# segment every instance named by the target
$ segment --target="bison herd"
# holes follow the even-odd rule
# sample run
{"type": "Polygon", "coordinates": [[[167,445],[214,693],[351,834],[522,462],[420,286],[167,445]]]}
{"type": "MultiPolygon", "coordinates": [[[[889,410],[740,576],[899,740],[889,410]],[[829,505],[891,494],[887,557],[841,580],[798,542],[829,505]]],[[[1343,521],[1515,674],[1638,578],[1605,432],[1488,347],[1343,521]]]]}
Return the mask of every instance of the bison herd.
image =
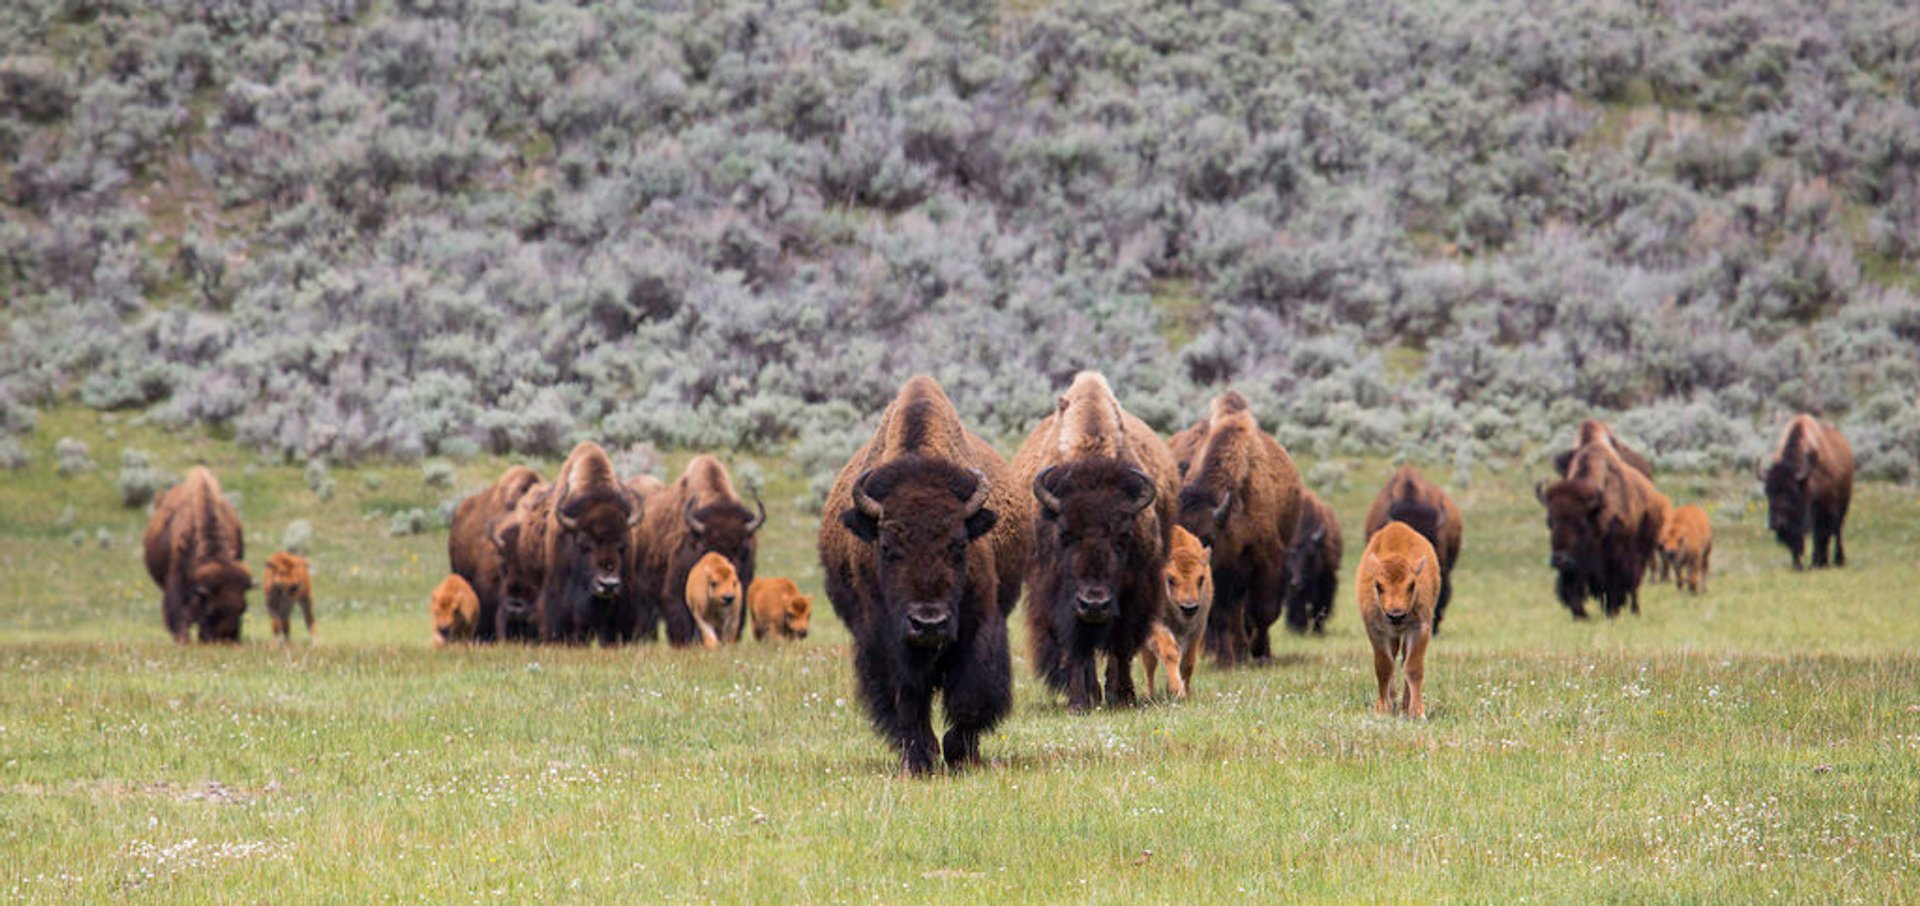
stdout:
{"type": "MultiPolygon", "coordinates": [[[[1008,619],[1024,595],[1030,660],[1037,677],[1074,711],[1135,702],[1132,662],[1141,660],[1150,696],[1159,671],[1169,696],[1186,696],[1203,647],[1220,667],[1271,661],[1270,628],[1283,618],[1293,631],[1322,633],[1332,609],[1344,542],[1336,513],[1306,487],[1287,450],[1259,427],[1247,399],[1231,390],[1212,400],[1204,417],[1166,440],[1124,408],[1103,376],[1080,373],[1009,461],[968,428],[932,377],[911,378],[882,413],[873,435],[840,470],[826,500],[816,544],[829,603],[851,633],[857,692],[871,720],[910,774],[980,761],[980,738],[1006,716],[1013,702],[1008,619]],[[946,733],[935,736],[933,698],[939,694],[946,733]]],[[[756,544],[767,514],[757,495],[743,500],[719,459],[697,455],[675,481],[620,476],[602,447],[588,441],[573,449],[551,482],[518,464],[455,509],[447,542],[451,574],[431,592],[433,643],[509,641],[615,645],[664,637],[673,646],[736,644],[750,624],[756,639],[805,639],[813,603],[790,578],[755,577],[756,544]]],[[[1650,573],[1703,593],[1712,549],[1710,519],[1699,505],[1676,506],[1655,487],[1649,462],[1597,421],[1587,421],[1535,491],[1546,516],[1557,597],[1579,619],[1592,598],[1607,616],[1639,610],[1639,586],[1650,573]]],[[[1446,616],[1465,528],[1453,497],[1408,465],[1394,470],[1368,511],[1355,587],[1356,609],[1374,652],[1378,712],[1423,717],[1424,655],[1446,616]]],[[[144,541],[146,567],[163,592],[163,618],[175,641],[237,641],[250,586],[240,522],[211,472],[199,467],[157,499],[144,541]]],[[[1809,534],[1814,568],[1846,564],[1843,531],[1854,473],[1850,447],[1833,428],[1804,415],[1792,419],[1758,474],[1769,504],[1769,526],[1800,569],[1809,534]]],[[[283,551],[267,561],[267,596],[276,638],[287,639],[294,605],[314,632],[307,562],[283,551]]]]}

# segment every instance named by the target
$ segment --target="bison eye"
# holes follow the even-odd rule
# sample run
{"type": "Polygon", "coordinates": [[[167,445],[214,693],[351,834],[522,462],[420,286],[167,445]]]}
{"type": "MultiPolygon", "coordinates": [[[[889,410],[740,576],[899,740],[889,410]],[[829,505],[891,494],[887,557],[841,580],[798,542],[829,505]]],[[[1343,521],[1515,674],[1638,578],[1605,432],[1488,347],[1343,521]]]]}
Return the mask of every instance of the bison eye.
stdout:
{"type": "Polygon", "coordinates": [[[1381,582],[1377,581],[1374,584],[1376,596],[1384,596],[1384,586],[1381,582]]]}

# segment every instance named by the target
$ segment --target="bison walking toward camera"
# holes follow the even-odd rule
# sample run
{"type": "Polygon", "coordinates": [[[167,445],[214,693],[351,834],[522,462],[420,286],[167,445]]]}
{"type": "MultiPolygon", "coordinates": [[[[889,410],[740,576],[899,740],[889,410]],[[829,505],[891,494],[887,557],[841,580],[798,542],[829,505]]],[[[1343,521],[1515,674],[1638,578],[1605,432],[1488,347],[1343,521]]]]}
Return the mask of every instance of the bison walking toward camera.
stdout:
{"type": "Polygon", "coordinates": [[[708,553],[702,557],[689,572],[684,591],[684,597],[699,634],[701,646],[712,649],[722,644],[731,644],[737,638],[746,605],[744,592],[738,575],[729,561],[719,553],[708,553]]]}
{"type": "Polygon", "coordinates": [[[542,637],[544,624],[540,596],[545,580],[548,525],[553,489],[548,483],[537,483],[527,488],[504,515],[489,521],[487,525],[487,538],[499,557],[498,602],[493,614],[494,638],[500,641],[538,642],[542,637]]]}
{"type": "Polygon", "coordinates": [[[1581,448],[1570,461],[1564,478],[1536,486],[1536,496],[1546,508],[1552,548],[1551,563],[1557,573],[1556,592],[1576,619],[1587,617],[1584,602],[1589,595],[1599,598],[1609,618],[1629,606],[1638,613],[1638,592],[1648,560],[1656,549],[1662,529],[1653,499],[1656,492],[1647,477],[1625,463],[1608,443],[1591,443],[1581,448]]]}
{"type": "Polygon", "coordinates": [[[1438,554],[1426,538],[1401,521],[1390,522],[1370,538],[1356,575],[1357,608],[1372,647],[1377,686],[1375,712],[1384,715],[1395,712],[1424,721],[1424,660],[1436,619],[1439,584],[1438,554]],[[1391,695],[1396,665],[1404,671],[1405,686],[1397,700],[1391,695]]]}
{"type": "Polygon", "coordinates": [[[1433,621],[1433,631],[1438,634],[1451,596],[1451,574],[1462,548],[1464,529],[1461,513],[1450,496],[1438,486],[1427,480],[1412,466],[1401,466],[1391,476],[1371,506],[1365,521],[1365,533],[1369,539],[1391,521],[1403,522],[1427,539],[1437,553],[1439,560],[1439,591],[1433,621]]]}
{"type": "Polygon", "coordinates": [[[1148,696],[1153,695],[1155,671],[1158,666],[1165,665],[1165,686],[1170,696],[1183,698],[1190,694],[1192,679],[1213,599],[1209,551],[1190,533],[1177,525],[1172,528],[1172,538],[1165,570],[1166,600],[1140,652],[1148,696]]]}
{"type": "Polygon", "coordinates": [[[1685,505],[1674,510],[1663,530],[1660,545],[1662,552],[1672,571],[1676,587],[1697,594],[1705,592],[1709,570],[1712,545],[1712,536],[1710,520],[1705,510],[1697,505],[1685,505]]]}
{"type": "Polygon", "coordinates": [[[755,579],[748,590],[748,600],[755,641],[764,641],[770,636],[777,639],[805,639],[809,633],[812,598],[801,593],[798,587],[791,579],[782,577],[763,577],[755,579]]]}
{"type": "Polygon", "coordinates": [[[185,644],[196,626],[200,642],[237,642],[240,638],[247,591],[254,585],[244,563],[244,538],[237,510],[224,498],[219,483],[207,469],[194,466],[180,484],[158,495],[143,539],[144,559],[151,578],[163,590],[163,620],[174,641],[185,644]]]}
{"type": "Polygon", "coordinates": [[[1322,635],[1337,591],[1337,575],[1343,551],[1343,543],[1338,519],[1332,508],[1313,493],[1304,491],[1302,509],[1286,559],[1286,617],[1289,628],[1297,632],[1310,630],[1322,635]]]}
{"type": "Polygon", "coordinates": [[[907,774],[926,773],[942,755],[949,766],[979,762],[979,735],[995,726],[1010,709],[1012,697],[1006,618],[1018,599],[1031,536],[1027,488],[1017,488],[1005,461],[985,442],[965,430],[951,401],[930,377],[911,378],[884,412],[875,433],[840,472],[827,499],[817,541],[827,594],[836,613],[852,632],[857,690],[877,730],[895,747],[907,774]],[[948,730],[937,742],[930,722],[934,692],[943,694],[948,730]]]}
{"type": "MultiPolygon", "coordinates": [[[[646,497],[646,513],[637,530],[634,569],[640,592],[640,635],[653,639],[658,624],[664,622],[668,641],[676,647],[703,643],[685,596],[688,574],[700,559],[710,553],[724,557],[732,566],[743,588],[752,585],[757,553],[757,533],[766,520],[766,509],[755,494],[755,509],[748,509],[734,488],[726,467],[711,455],[694,456],[678,479],[646,497]]],[[[739,628],[724,642],[738,642],[739,628]]]]}
{"type": "Polygon", "coordinates": [[[479,622],[480,606],[477,595],[469,583],[457,574],[450,574],[430,593],[430,615],[433,631],[430,640],[435,647],[475,641],[479,622]]]}
{"type": "Polygon", "coordinates": [[[451,572],[466,580],[478,602],[476,637],[479,641],[493,641],[497,631],[497,611],[505,593],[504,565],[500,548],[490,538],[493,522],[507,516],[526,493],[540,483],[540,475],[524,466],[515,465],[508,468],[492,486],[461,501],[456,508],[449,528],[448,547],[451,572]]]}
{"type": "Polygon", "coordinates": [[[1769,503],[1769,526],[1779,541],[1790,550],[1794,569],[1801,570],[1807,535],[1812,534],[1812,567],[1818,569],[1828,566],[1830,540],[1833,566],[1846,566],[1843,527],[1850,505],[1855,463],[1850,445],[1838,431],[1809,415],[1800,415],[1789,422],[1767,465],[1758,472],[1769,503]]]}
{"type": "Polygon", "coordinates": [[[279,551],[269,557],[264,570],[265,602],[269,613],[273,637],[282,643],[290,642],[290,620],[294,606],[298,606],[302,612],[311,643],[317,641],[312,608],[312,595],[310,569],[307,559],[287,551],[279,551]]]}
{"type": "Polygon", "coordinates": [[[1106,656],[1106,704],[1131,705],[1136,697],[1130,664],[1164,605],[1163,578],[1178,486],[1177,469],[1164,443],[1148,425],[1123,410],[1104,377],[1088,371],[1077,376],[1056,407],[1031,433],[1013,461],[1014,480],[1031,491],[1030,508],[1035,542],[1027,576],[1029,634],[1036,673],[1054,689],[1066,692],[1070,711],[1086,711],[1101,690],[1095,676],[1097,656],[1106,656]]]}
{"type": "Polygon", "coordinates": [[[582,645],[597,637],[603,646],[629,642],[636,638],[637,613],[630,570],[631,529],[641,520],[642,506],[636,495],[619,480],[609,457],[599,445],[586,441],[575,447],[561,467],[546,503],[544,566],[539,605],[544,639],[582,645]]]}

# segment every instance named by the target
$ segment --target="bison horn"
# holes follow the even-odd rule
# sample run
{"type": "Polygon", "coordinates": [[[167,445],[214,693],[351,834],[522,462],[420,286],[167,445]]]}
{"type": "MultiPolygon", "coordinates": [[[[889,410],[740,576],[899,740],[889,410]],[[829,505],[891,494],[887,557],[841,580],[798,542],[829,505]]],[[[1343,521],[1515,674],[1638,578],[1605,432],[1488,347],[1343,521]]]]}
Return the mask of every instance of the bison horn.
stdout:
{"type": "Polygon", "coordinates": [[[1542,503],[1546,503],[1545,492],[1546,483],[1544,479],[1536,482],[1534,490],[1536,495],[1536,499],[1542,503]]]}
{"type": "Polygon", "coordinates": [[[1810,474],[1814,465],[1814,456],[1810,453],[1804,457],[1801,466],[1795,471],[1795,482],[1805,482],[1810,474]]]}
{"type": "Polygon", "coordinates": [[[884,508],[880,503],[866,494],[865,487],[873,471],[869,468],[858,476],[852,487],[852,498],[855,505],[862,514],[876,521],[882,520],[884,514],[884,508]]]}
{"type": "Polygon", "coordinates": [[[1216,524],[1224,523],[1230,510],[1232,502],[1232,491],[1227,491],[1222,493],[1221,497],[1213,511],[1212,516],[1216,524]]]}
{"type": "Polygon", "coordinates": [[[630,514],[627,521],[628,528],[636,527],[641,523],[644,513],[644,500],[639,494],[628,491],[627,496],[630,506],[630,514]]]}
{"type": "Polygon", "coordinates": [[[705,525],[695,516],[695,506],[696,500],[690,496],[683,505],[683,519],[689,530],[696,536],[703,535],[706,529],[705,525]]]}
{"type": "Polygon", "coordinates": [[[758,513],[755,517],[749,520],[745,527],[745,531],[750,534],[756,532],[764,523],[766,519],[766,510],[757,490],[751,491],[758,513]]]}
{"type": "Polygon", "coordinates": [[[1062,509],[1062,503],[1058,496],[1049,490],[1046,485],[1047,479],[1058,467],[1054,466],[1048,466],[1035,476],[1032,487],[1033,492],[1036,498],[1047,512],[1057,513],[1062,509]]]}
{"type": "Polygon", "coordinates": [[[569,517],[565,513],[565,506],[568,500],[570,488],[568,482],[564,479],[558,483],[558,494],[552,505],[554,516],[564,530],[571,532],[578,529],[577,520],[569,517]]]}
{"type": "Polygon", "coordinates": [[[1157,488],[1152,477],[1140,468],[1136,467],[1131,470],[1142,482],[1142,491],[1137,495],[1133,512],[1137,513],[1152,505],[1157,498],[1157,488]]]}
{"type": "Polygon", "coordinates": [[[986,504],[990,488],[986,475],[979,469],[968,470],[977,478],[976,486],[971,496],[965,501],[964,510],[966,516],[970,517],[979,512],[986,504]]]}

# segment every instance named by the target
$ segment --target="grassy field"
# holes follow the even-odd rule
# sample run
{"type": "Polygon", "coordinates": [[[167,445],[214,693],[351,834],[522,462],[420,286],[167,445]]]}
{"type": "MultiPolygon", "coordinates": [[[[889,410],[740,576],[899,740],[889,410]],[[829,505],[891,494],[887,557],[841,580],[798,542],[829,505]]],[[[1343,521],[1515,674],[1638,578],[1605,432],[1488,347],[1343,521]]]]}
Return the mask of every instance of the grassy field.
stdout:
{"type": "MultiPolygon", "coordinates": [[[[972,773],[905,781],[853,702],[846,635],[824,606],[808,642],[717,651],[496,649],[435,652],[427,646],[425,595],[444,570],[444,532],[388,537],[392,510],[432,506],[489,479],[502,460],[462,463],[452,487],[429,487],[419,466],[333,470],[339,493],[321,503],[294,466],[269,465],[221,440],[185,439],[83,410],[44,413],[29,469],[0,476],[0,895],[20,899],[337,900],[1005,900],[1421,899],[1914,901],[1920,890],[1920,493],[1867,484],[1856,499],[1847,570],[1795,575],[1752,507],[1747,476],[1669,478],[1662,487],[1679,502],[1706,501],[1719,533],[1710,595],[1650,589],[1642,618],[1574,624],[1553,600],[1532,469],[1480,472],[1457,493],[1469,526],[1446,632],[1429,656],[1427,724],[1372,717],[1370,664],[1345,583],[1326,638],[1278,637],[1279,666],[1222,673],[1200,668],[1192,701],[1069,717],[1017,657],[1017,710],[984,747],[992,766],[972,773]],[[149,449],[169,472],[205,460],[239,494],[255,568],[293,518],[310,519],[322,644],[268,645],[257,595],[240,649],[175,648],[136,552],[145,512],[122,508],[113,486],[121,446],[149,449]],[[51,446],[64,434],[88,440],[98,471],[57,477],[51,446]]],[[[770,459],[761,573],[790,575],[817,592],[812,517],[792,505],[805,482],[770,459]]],[[[1345,487],[1329,495],[1349,531],[1347,581],[1358,553],[1357,523],[1386,465],[1351,461],[1345,487]]]]}

